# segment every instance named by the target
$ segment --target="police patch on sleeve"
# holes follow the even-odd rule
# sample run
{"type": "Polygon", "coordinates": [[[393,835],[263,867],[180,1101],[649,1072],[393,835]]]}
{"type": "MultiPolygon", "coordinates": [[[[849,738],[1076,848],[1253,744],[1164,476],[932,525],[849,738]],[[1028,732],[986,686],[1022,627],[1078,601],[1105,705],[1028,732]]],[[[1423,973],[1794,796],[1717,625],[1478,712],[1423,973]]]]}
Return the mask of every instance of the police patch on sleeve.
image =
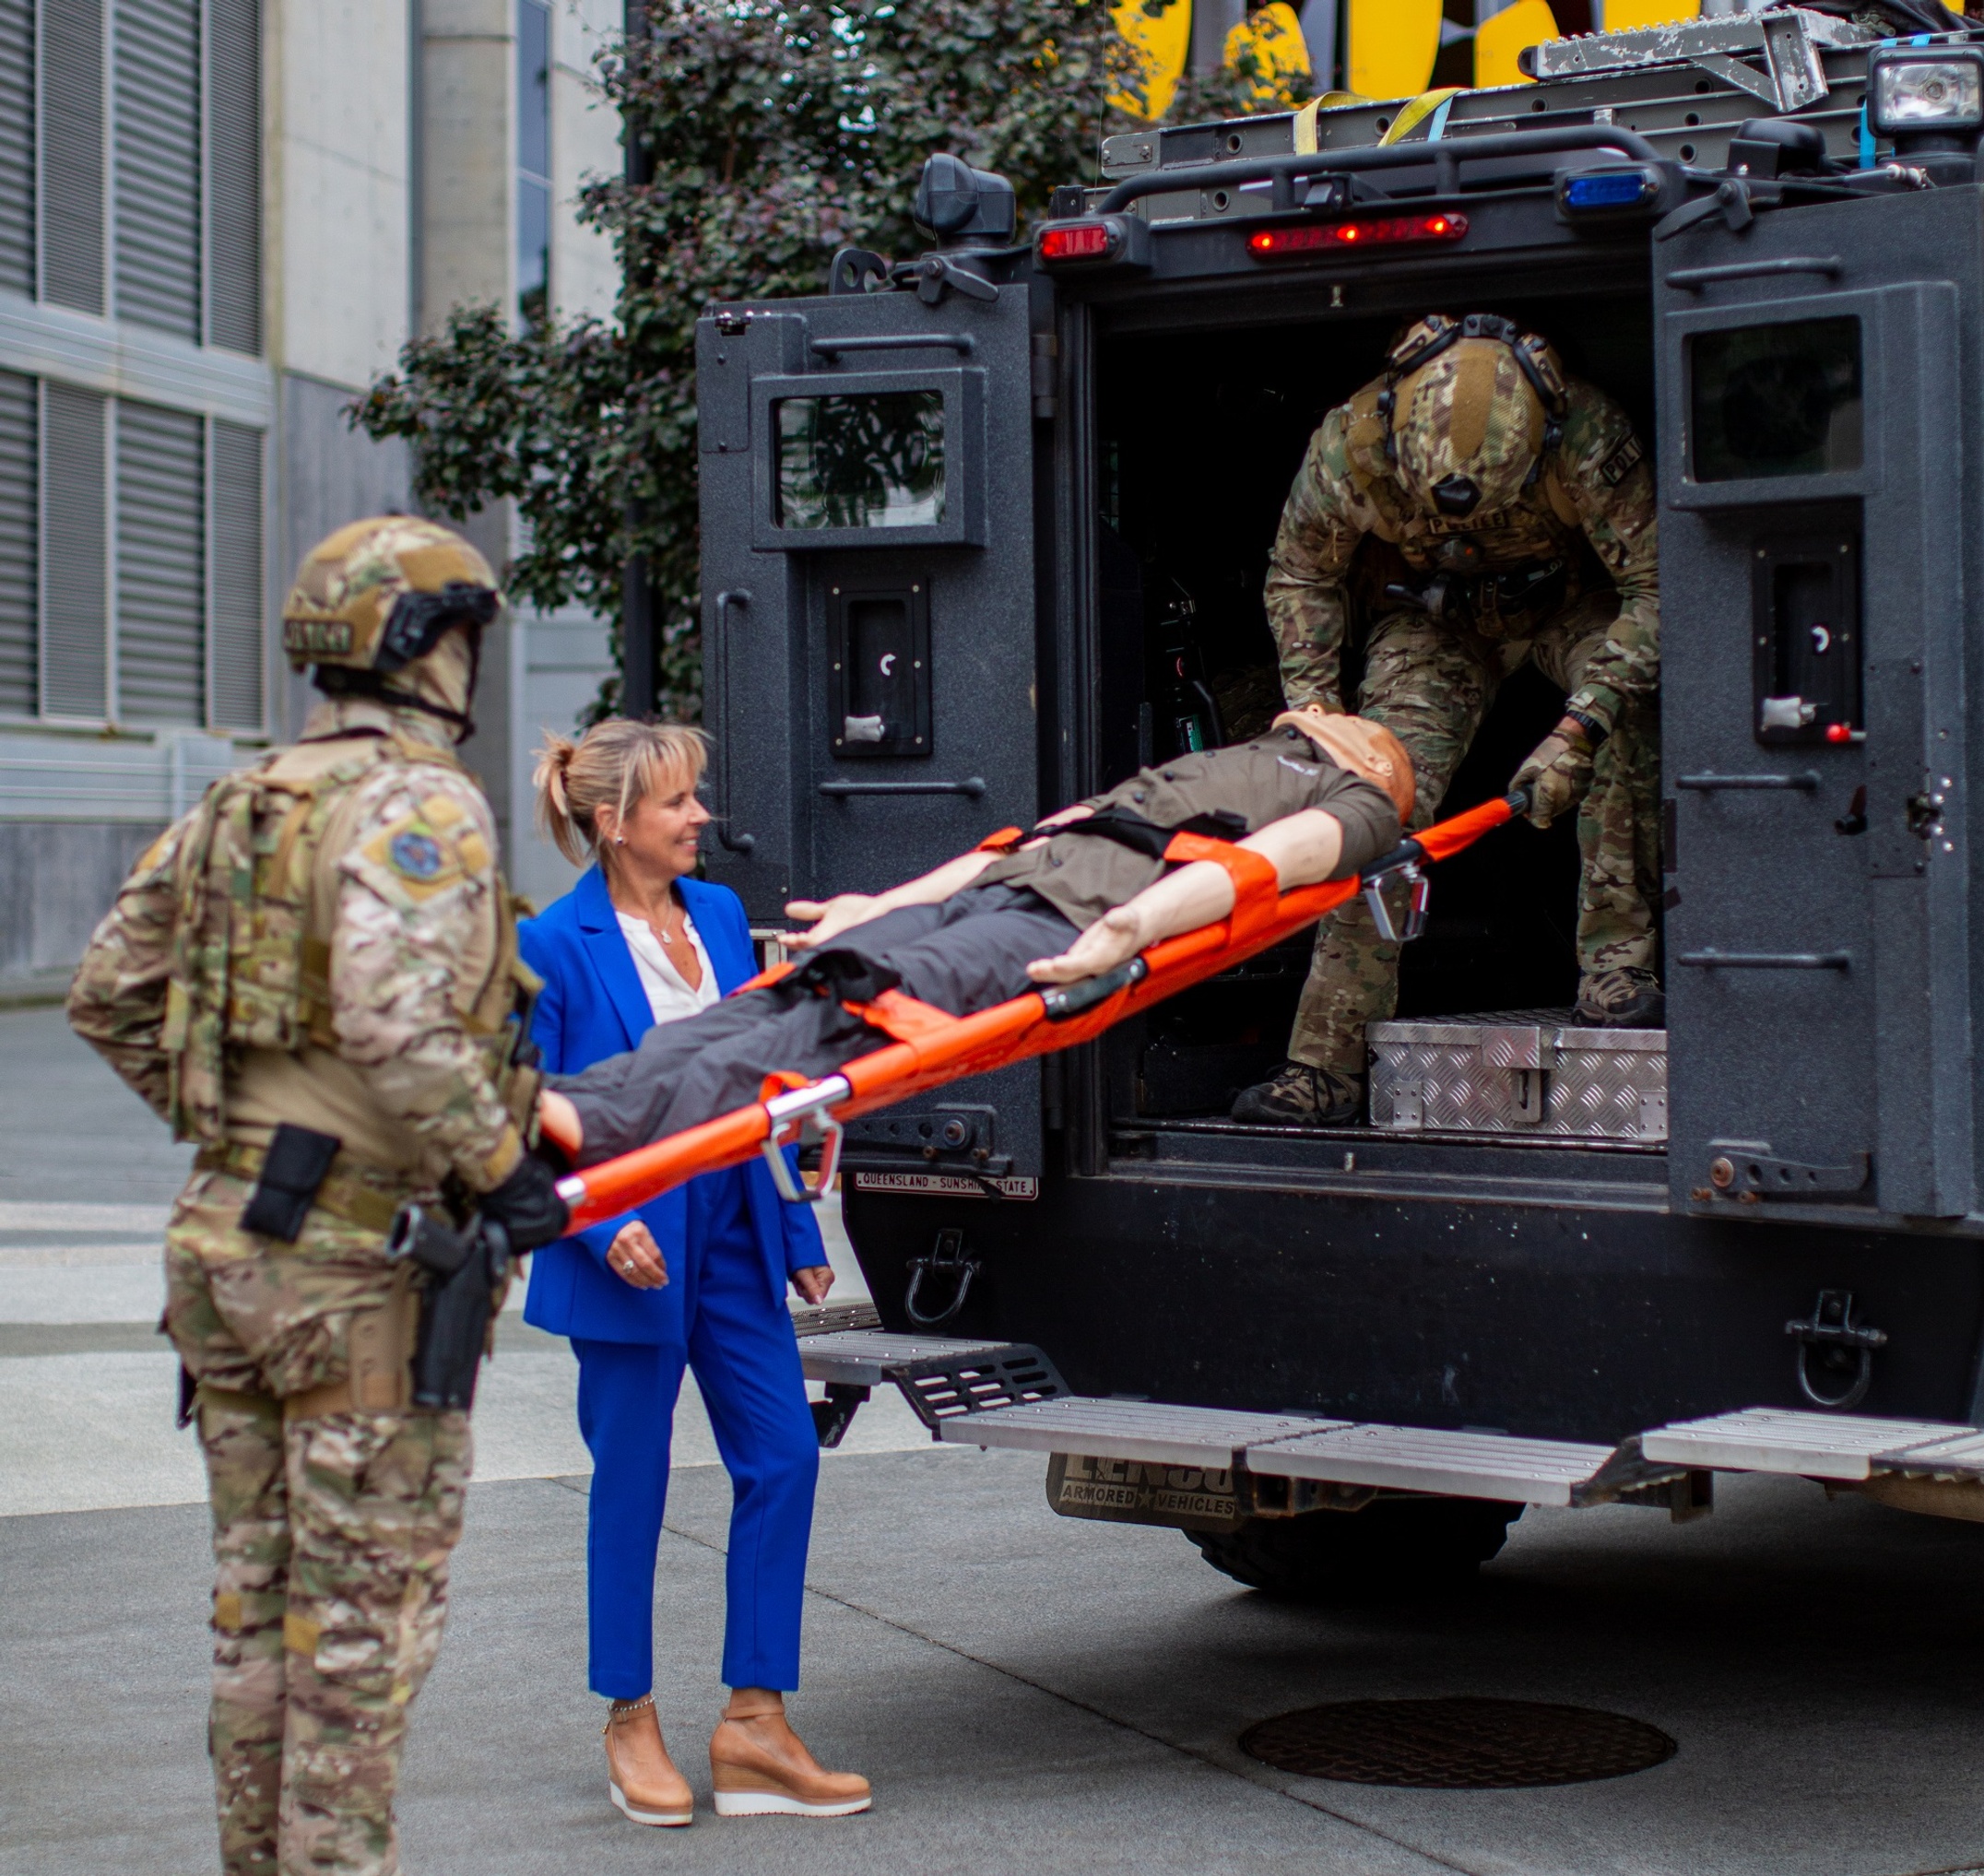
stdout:
{"type": "Polygon", "coordinates": [[[395,836],[388,845],[388,860],[395,869],[412,880],[422,883],[432,881],[446,865],[446,856],[439,842],[431,834],[408,830],[395,836]]]}
{"type": "Polygon", "coordinates": [[[1609,488],[1616,488],[1628,473],[1644,459],[1645,450],[1637,435],[1629,432],[1598,467],[1598,478],[1609,488]]]}
{"type": "Polygon", "coordinates": [[[475,870],[465,863],[458,831],[438,826],[431,818],[418,810],[398,820],[366,842],[354,857],[358,871],[390,900],[416,904],[459,886],[475,870]]]}

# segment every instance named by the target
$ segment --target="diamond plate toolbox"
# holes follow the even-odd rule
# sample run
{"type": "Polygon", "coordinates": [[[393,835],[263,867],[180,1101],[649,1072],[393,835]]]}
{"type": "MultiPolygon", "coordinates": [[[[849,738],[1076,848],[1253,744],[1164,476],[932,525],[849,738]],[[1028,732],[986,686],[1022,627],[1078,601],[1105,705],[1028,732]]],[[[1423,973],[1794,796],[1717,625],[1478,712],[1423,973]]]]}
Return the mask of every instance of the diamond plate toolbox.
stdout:
{"type": "Polygon", "coordinates": [[[1370,1122],[1375,1128],[1402,1131],[1451,1131],[1655,1143],[1668,1139],[1665,1031],[1580,1028],[1569,1010],[1523,1010],[1371,1023],[1370,1122]]]}

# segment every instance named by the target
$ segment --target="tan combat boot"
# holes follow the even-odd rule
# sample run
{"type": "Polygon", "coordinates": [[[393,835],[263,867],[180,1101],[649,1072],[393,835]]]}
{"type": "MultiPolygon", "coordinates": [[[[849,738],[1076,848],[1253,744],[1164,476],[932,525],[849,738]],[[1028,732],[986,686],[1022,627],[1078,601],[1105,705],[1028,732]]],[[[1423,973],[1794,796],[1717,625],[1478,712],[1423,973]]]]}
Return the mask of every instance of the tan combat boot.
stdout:
{"type": "Polygon", "coordinates": [[[775,1814],[823,1817],[842,1816],[868,1810],[872,1802],[869,1782],[859,1775],[824,1771],[787,1724],[780,1694],[761,1690],[735,1693],[711,1740],[710,1754],[716,1813],[722,1817],[775,1814]]]}
{"type": "Polygon", "coordinates": [[[651,1826],[683,1826],[692,1823],[694,1795],[667,1753],[651,1695],[631,1704],[614,1703],[603,1731],[609,1775],[609,1794],[615,1806],[632,1822],[651,1826]]]}

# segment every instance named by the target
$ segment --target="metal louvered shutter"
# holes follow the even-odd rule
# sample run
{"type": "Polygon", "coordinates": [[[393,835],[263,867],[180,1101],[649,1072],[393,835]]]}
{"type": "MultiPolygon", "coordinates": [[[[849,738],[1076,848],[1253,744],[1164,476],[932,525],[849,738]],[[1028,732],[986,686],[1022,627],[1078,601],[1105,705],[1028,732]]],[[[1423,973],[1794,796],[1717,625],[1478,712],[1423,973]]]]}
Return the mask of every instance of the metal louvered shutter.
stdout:
{"type": "Polygon", "coordinates": [[[107,503],[106,399],[101,395],[42,382],[40,512],[41,618],[40,657],[41,711],[50,715],[102,718],[106,714],[107,643],[107,503]]]}
{"type": "Polygon", "coordinates": [[[31,715],[36,709],[36,664],[38,536],[38,387],[35,379],[0,371],[0,714],[31,715]]]}
{"type": "Polygon", "coordinates": [[[40,8],[41,46],[40,180],[41,289],[43,300],[93,313],[105,311],[105,118],[104,78],[105,27],[103,0],[42,0],[40,8]]]}
{"type": "Polygon", "coordinates": [[[205,724],[205,421],[200,416],[119,399],[116,414],[116,716],[136,723],[205,724]]]}
{"type": "Polygon", "coordinates": [[[31,296],[35,289],[35,169],[34,0],[0,0],[0,286],[31,296]]]}
{"type": "Polygon", "coordinates": [[[211,424],[208,554],[210,607],[207,676],[208,719],[212,727],[260,731],[264,717],[263,563],[263,434],[258,431],[217,419],[211,424]]]}
{"type": "Polygon", "coordinates": [[[254,355],[261,350],[261,148],[260,125],[261,0],[207,0],[207,340],[212,345],[254,355]]]}
{"type": "Polygon", "coordinates": [[[116,180],[115,289],[117,316],[167,329],[197,343],[202,336],[201,253],[201,35],[198,0],[116,0],[114,54],[116,180]]]}

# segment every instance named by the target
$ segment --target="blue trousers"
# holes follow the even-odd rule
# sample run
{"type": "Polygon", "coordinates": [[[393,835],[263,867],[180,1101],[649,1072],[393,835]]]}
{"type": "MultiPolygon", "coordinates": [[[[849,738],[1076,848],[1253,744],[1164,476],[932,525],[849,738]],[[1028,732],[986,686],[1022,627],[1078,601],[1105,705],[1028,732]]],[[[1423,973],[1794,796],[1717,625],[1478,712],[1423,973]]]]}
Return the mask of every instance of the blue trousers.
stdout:
{"type": "Polygon", "coordinates": [[[671,1425],[685,1363],[693,1368],[733,1489],[722,1677],[726,1686],[797,1689],[803,1588],[819,1453],[790,1317],[782,1297],[773,1297],[764,1260],[742,1210],[742,1178],[725,1174],[694,1184],[685,1244],[663,1246],[672,1283],[682,1287],[684,1339],[661,1345],[576,1339],[579,1427],[595,1461],[588,1526],[589,1683],[594,1693],[618,1700],[635,1700],[652,1690],[654,1587],[668,1475],[671,1425]]]}

